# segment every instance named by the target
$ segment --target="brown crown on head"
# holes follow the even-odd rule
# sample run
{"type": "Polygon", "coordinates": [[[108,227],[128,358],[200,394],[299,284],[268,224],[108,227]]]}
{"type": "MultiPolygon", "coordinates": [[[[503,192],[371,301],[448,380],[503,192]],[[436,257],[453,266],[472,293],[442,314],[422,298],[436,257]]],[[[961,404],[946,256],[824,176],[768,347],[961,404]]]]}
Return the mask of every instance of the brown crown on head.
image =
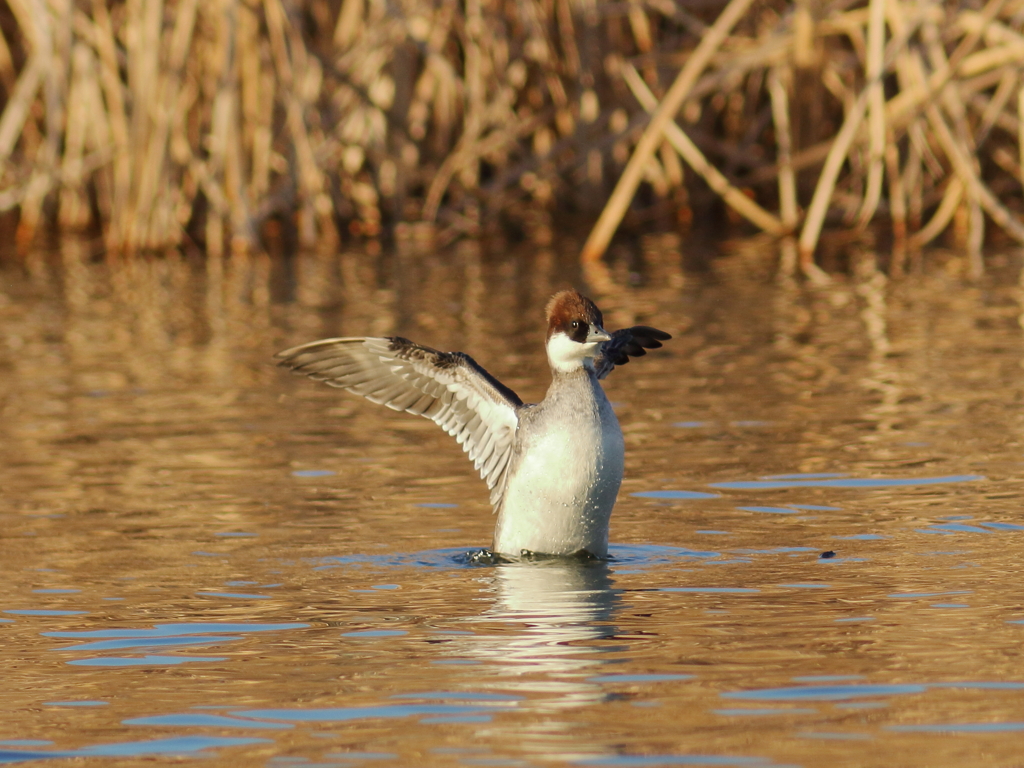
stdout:
{"type": "Polygon", "coordinates": [[[574,340],[581,341],[586,337],[590,324],[603,328],[603,317],[601,312],[593,301],[574,290],[565,290],[557,293],[550,299],[546,307],[546,315],[548,323],[548,336],[558,331],[562,331],[571,338],[580,335],[579,330],[575,334],[572,325],[573,321],[581,321],[584,325],[581,338],[574,340]]]}

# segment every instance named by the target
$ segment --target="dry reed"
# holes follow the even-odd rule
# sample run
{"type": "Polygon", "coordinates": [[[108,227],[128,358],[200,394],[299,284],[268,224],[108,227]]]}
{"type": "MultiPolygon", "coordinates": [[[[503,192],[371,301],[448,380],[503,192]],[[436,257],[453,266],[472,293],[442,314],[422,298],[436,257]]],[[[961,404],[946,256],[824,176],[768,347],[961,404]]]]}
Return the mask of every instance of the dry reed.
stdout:
{"type": "Polygon", "coordinates": [[[674,0],[598,3],[593,0],[402,0],[388,5],[381,0],[135,0],[6,0],[0,9],[0,211],[18,210],[18,242],[26,244],[45,226],[100,229],[111,253],[159,251],[196,241],[211,255],[260,249],[272,220],[288,222],[303,245],[351,236],[376,237],[409,221],[437,226],[442,240],[479,233],[507,217],[569,208],[594,217],[608,200],[581,258],[596,263],[643,186],[645,201],[685,222],[705,186],[757,229],[780,240],[782,270],[824,280],[814,258],[826,225],[858,235],[891,233],[890,272],[900,275],[923,246],[952,227],[978,276],[987,222],[1024,244],[1024,78],[1024,0],[987,0],[982,4],[897,0],[711,3],[699,17],[674,0]]]}
{"type": "MultiPolygon", "coordinates": [[[[779,217],[745,199],[694,151],[672,141],[686,160],[731,207],[766,233],[782,236],[782,269],[791,271],[798,263],[808,278],[825,280],[813,257],[827,217],[857,232],[866,230],[884,208],[892,230],[891,271],[902,274],[906,249],[917,250],[942,233],[960,210],[968,229],[962,243],[975,278],[983,271],[984,213],[1012,239],[1024,244],[1024,223],[993,191],[993,183],[1012,190],[1013,205],[1020,212],[1024,129],[1018,112],[1024,108],[1024,89],[1015,108],[1010,99],[1024,65],[1024,3],[990,0],[982,8],[891,0],[869,0],[866,7],[820,6],[817,22],[805,2],[757,37],[741,34],[722,36],[695,66],[709,68],[692,88],[694,94],[710,91],[708,84],[734,82],[739,94],[734,70],[741,66],[746,81],[766,82],[774,130],[779,217]],[[809,70],[842,106],[841,127],[819,146],[828,149],[802,222],[797,212],[790,106],[793,69],[809,70]],[[908,190],[916,196],[917,231],[908,232],[908,190]],[[920,227],[923,199],[940,200],[931,220],[920,227]],[[883,200],[883,180],[888,176],[888,200],[883,200]],[[1003,128],[996,137],[990,132],[997,124],[1003,128]],[[798,235],[796,252],[789,234],[798,235]],[[1017,183],[999,175],[996,166],[1017,183]]],[[[598,260],[637,188],[637,177],[626,171],[583,251],[584,262],[598,260]]],[[[649,145],[679,132],[675,122],[653,121],[630,162],[649,163],[649,145]]],[[[690,104],[677,96],[674,102],[664,97],[657,114],[683,112],[686,121],[695,123],[707,105],[693,97],[690,104]]],[[[657,107],[628,66],[623,76],[645,109],[657,107]]],[[[725,20],[730,9],[745,6],[744,0],[733,0],[718,21],[725,20]]],[[[816,98],[813,88],[803,88],[796,98],[816,98]]],[[[697,60],[700,47],[687,60],[688,67],[697,60]]],[[[752,107],[764,99],[755,92],[752,107]]]]}

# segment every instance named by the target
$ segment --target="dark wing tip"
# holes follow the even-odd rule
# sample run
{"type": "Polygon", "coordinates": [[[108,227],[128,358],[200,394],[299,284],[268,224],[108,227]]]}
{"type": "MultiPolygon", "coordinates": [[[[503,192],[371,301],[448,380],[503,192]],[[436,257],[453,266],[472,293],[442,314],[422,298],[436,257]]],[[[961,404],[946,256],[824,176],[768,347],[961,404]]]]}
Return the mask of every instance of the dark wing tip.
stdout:
{"type": "Polygon", "coordinates": [[[641,357],[647,354],[647,350],[661,348],[662,342],[670,339],[671,335],[661,330],[646,326],[634,326],[634,327],[618,330],[612,333],[612,340],[605,343],[602,352],[604,360],[600,367],[598,378],[604,378],[614,367],[627,364],[631,357],[641,357]]]}
{"type": "Polygon", "coordinates": [[[647,348],[657,348],[661,346],[659,342],[669,340],[673,337],[668,333],[652,327],[644,326],[635,326],[628,329],[634,340],[640,343],[646,342],[647,348]]]}

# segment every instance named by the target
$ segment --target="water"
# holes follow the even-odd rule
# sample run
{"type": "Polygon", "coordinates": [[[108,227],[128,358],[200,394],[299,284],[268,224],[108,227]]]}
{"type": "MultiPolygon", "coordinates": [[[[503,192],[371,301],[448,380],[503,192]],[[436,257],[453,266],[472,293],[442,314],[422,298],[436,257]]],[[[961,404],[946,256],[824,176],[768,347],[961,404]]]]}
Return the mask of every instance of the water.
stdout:
{"type": "Polygon", "coordinates": [[[398,333],[439,347],[466,350],[528,400],[542,398],[547,381],[539,340],[540,308],[573,274],[542,248],[499,260],[472,248],[424,260],[347,254],[284,265],[240,257],[222,270],[171,260],[110,267],[91,263],[69,242],[61,253],[0,270],[0,665],[4,669],[0,761],[125,766],[172,755],[185,764],[292,766],[435,765],[733,766],[1006,765],[1018,762],[1024,710],[1021,499],[1024,343],[1015,275],[995,274],[983,287],[960,286],[944,271],[887,289],[852,278],[820,290],[754,285],[730,270],[703,277],[683,276],[673,253],[651,248],[648,283],[601,297],[609,327],[640,321],[674,333],[668,347],[615,372],[607,383],[627,440],[627,475],[613,520],[611,562],[480,565],[466,554],[489,544],[493,523],[485,489],[455,443],[433,425],[285,374],[268,363],[275,350],[331,334],[398,333]]]}

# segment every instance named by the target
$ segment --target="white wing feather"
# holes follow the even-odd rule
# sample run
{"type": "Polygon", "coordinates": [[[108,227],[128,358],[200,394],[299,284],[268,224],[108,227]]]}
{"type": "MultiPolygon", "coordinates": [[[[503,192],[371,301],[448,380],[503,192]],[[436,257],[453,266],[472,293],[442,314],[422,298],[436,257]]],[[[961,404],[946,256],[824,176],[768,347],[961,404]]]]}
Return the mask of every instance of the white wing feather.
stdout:
{"type": "Polygon", "coordinates": [[[523,403],[513,391],[505,387],[468,356],[461,353],[445,353],[415,344],[401,337],[368,338],[355,337],[319,340],[275,354],[279,365],[332,386],[342,388],[393,409],[423,416],[432,420],[457,440],[491,490],[490,501],[497,508],[502,496],[518,420],[517,409],[523,403]]]}

